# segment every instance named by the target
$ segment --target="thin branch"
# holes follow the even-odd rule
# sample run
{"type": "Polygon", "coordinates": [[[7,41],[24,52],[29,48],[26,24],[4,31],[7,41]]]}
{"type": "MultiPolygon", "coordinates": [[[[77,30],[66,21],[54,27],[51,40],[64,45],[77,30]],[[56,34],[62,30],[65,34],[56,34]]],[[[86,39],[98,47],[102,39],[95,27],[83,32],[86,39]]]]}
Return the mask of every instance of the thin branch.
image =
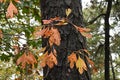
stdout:
{"type": "Polygon", "coordinates": [[[96,20],[102,16],[105,16],[105,14],[103,13],[97,16],[97,17],[90,21],[89,21],[87,25],[93,24],[96,20]]]}

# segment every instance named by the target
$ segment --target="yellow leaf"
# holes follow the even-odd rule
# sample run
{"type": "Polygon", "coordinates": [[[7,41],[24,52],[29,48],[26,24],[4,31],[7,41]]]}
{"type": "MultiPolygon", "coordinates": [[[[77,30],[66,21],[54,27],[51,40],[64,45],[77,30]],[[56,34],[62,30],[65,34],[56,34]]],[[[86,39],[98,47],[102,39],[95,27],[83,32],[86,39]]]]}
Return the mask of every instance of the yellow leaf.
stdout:
{"type": "Polygon", "coordinates": [[[67,10],[66,8],[66,15],[69,16],[72,11],[69,7],[67,10]]]}
{"type": "Polygon", "coordinates": [[[78,59],[76,62],[76,67],[77,67],[80,74],[81,74],[85,71],[83,70],[87,70],[87,68],[85,62],[83,60],[83,58],[82,60],[79,56],[78,59]]]}

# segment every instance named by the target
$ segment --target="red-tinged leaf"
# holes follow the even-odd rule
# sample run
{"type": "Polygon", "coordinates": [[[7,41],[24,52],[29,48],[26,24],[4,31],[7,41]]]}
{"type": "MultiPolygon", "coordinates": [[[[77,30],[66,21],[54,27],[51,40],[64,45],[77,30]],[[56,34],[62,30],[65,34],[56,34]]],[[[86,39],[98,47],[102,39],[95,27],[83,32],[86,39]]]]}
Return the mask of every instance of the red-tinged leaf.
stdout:
{"type": "Polygon", "coordinates": [[[15,2],[20,3],[21,3],[20,0],[14,0],[15,2]]]}
{"type": "Polygon", "coordinates": [[[84,32],[80,32],[83,36],[88,38],[92,38],[92,35],[88,33],[84,32]]]}
{"type": "Polygon", "coordinates": [[[77,29],[81,32],[89,32],[91,30],[88,28],[77,27],[77,29]]]}
{"type": "Polygon", "coordinates": [[[51,20],[42,20],[43,22],[43,24],[49,24],[53,21],[51,20]]]}
{"type": "Polygon", "coordinates": [[[83,58],[82,60],[79,56],[78,59],[76,62],[76,69],[77,67],[80,74],[81,74],[85,71],[83,70],[87,70],[87,68],[85,62],[83,60],[83,58]]]}
{"type": "Polygon", "coordinates": [[[11,0],[10,3],[7,9],[6,17],[9,18],[11,18],[15,15],[13,14],[18,14],[18,10],[17,9],[13,4],[11,0]]]}
{"type": "Polygon", "coordinates": [[[77,59],[76,54],[75,53],[71,53],[68,57],[68,61],[70,62],[70,68],[73,68],[75,63],[76,63],[77,59]]]}

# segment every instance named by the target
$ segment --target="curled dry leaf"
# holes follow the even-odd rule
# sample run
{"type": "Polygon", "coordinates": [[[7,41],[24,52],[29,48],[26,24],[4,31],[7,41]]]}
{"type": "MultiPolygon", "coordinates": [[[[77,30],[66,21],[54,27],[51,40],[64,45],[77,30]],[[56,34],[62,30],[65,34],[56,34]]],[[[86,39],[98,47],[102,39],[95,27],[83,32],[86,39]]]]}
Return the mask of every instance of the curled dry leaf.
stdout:
{"type": "Polygon", "coordinates": [[[13,14],[18,14],[18,10],[17,9],[12,2],[11,0],[10,3],[7,9],[6,17],[9,18],[11,18],[15,15],[13,14]]]}
{"type": "Polygon", "coordinates": [[[55,64],[56,66],[57,64],[57,60],[55,56],[52,52],[51,50],[51,54],[50,52],[49,56],[47,51],[44,55],[43,53],[43,59],[40,60],[42,60],[41,65],[43,67],[47,66],[46,65],[50,68],[53,68],[55,64]]]}
{"type": "Polygon", "coordinates": [[[68,60],[70,63],[70,68],[73,68],[75,63],[76,63],[77,59],[76,55],[77,54],[73,53],[68,56],[68,60]]]}
{"type": "Polygon", "coordinates": [[[26,53],[25,53],[20,57],[18,58],[16,63],[17,65],[21,64],[21,68],[23,68],[24,69],[26,65],[27,64],[31,64],[32,66],[32,68],[34,68],[34,64],[37,63],[36,59],[32,53],[30,52],[26,53]]]}
{"type": "Polygon", "coordinates": [[[87,68],[85,63],[84,60],[79,57],[78,56],[78,60],[76,62],[76,69],[77,67],[79,72],[81,75],[84,71],[85,69],[87,72],[87,68]]]}
{"type": "Polygon", "coordinates": [[[91,38],[93,36],[87,32],[91,31],[90,30],[89,28],[85,28],[79,27],[75,25],[73,25],[84,37],[91,38]]]}
{"type": "Polygon", "coordinates": [[[53,28],[51,28],[51,32],[54,33],[50,36],[49,41],[50,46],[54,45],[53,44],[53,43],[59,46],[60,44],[61,39],[60,34],[58,30],[59,29],[53,28]]]}

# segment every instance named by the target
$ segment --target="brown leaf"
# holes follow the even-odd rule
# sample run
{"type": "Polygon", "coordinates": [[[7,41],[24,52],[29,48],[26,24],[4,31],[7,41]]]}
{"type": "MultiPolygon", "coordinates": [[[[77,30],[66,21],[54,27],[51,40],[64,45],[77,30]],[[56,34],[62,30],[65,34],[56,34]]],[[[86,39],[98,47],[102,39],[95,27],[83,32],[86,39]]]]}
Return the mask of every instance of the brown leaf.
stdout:
{"type": "Polygon", "coordinates": [[[21,68],[23,68],[24,69],[26,65],[27,64],[31,64],[32,66],[32,68],[34,68],[34,64],[37,63],[36,59],[31,52],[28,52],[28,54],[24,53],[21,57],[18,58],[16,63],[17,65],[21,64],[21,68]]]}
{"type": "Polygon", "coordinates": [[[59,29],[53,28],[51,28],[51,32],[54,33],[50,36],[49,41],[50,46],[54,45],[53,44],[53,43],[59,46],[60,44],[61,39],[60,34],[58,30],[59,29]]]}
{"type": "Polygon", "coordinates": [[[77,54],[73,53],[68,56],[68,60],[70,63],[70,68],[73,68],[75,63],[76,63],[77,59],[76,55],[77,54]]]}
{"type": "Polygon", "coordinates": [[[51,20],[42,20],[43,22],[43,24],[49,24],[53,21],[51,20]]]}
{"type": "Polygon", "coordinates": [[[76,69],[77,67],[80,74],[81,74],[85,71],[83,70],[87,70],[87,68],[85,62],[83,60],[83,58],[82,60],[79,56],[78,59],[76,62],[76,69]]]}
{"type": "Polygon", "coordinates": [[[17,9],[13,4],[11,0],[10,3],[7,9],[6,17],[9,18],[11,18],[15,15],[13,14],[18,14],[18,10],[17,9]]]}
{"type": "Polygon", "coordinates": [[[44,54],[44,57],[41,63],[41,66],[44,67],[45,67],[47,64],[49,68],[53,68],[55,64],[56,66],[57,64],[57,60],[53,53],[51,52],[48,56],[48,52],[44,54]]]}
{"type": "Polygon", "coordinates": [[[18,54],[20,51],[20,47],[16,45],[14,47],[13,45],[14,53],[14,54],[18,54]]]}
{"type": "Polygon", "coordinates": [[[3,38],[3,33],[1,29],[0,30],[0,38],[3,38]]]}

